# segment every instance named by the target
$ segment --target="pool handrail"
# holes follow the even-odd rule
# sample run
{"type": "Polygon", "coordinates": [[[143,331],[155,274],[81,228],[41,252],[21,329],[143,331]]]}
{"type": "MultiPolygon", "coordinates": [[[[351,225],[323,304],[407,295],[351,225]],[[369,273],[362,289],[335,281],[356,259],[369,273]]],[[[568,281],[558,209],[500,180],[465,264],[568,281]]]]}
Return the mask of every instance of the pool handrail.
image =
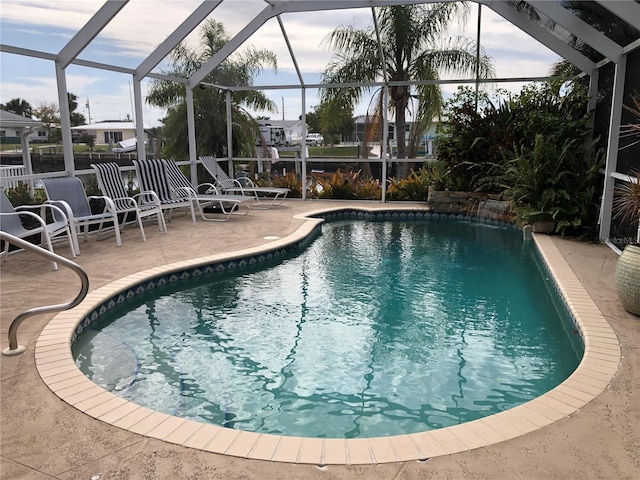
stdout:
{"type": "Polygon", "coordinates": [[[25,347],[17,344],[17,331],[22,322],[30,316],[43,313],[54,312],[71,309],[83,301],[87,294],[89,289],[89,281],[88,276],[84,269],[76,263],[61,256],[8,233],[0,231],[0,240],[10,243],[23,249],[29,250],[37,254],[71,269],[80,277],[81,283],[81,290],[75,298],[68,303],[50,305],[32,308],[21,313],[14,319],[10,325],[8,332],[9,347],[3,350],[2,354],[6,356],[12,356],[20,354],[25,351],[25,347]]]}

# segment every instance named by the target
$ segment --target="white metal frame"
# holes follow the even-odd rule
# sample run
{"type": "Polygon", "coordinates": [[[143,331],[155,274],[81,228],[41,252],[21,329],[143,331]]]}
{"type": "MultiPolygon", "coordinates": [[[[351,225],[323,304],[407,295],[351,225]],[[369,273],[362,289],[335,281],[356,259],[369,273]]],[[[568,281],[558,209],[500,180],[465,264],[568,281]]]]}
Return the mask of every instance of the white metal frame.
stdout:
{"type": "MultiPolygon", "coordinates": [[[[202,84],[207,75],[238,48],[269,20],[276,17],[298,75],[299,84],[262,87],[252,85],[252,89],[300,88],[302,100],[301,120],[305,120],[306,94],[307,88],[326,88],[328,85],[309,85],[304,82],[281,16],[292,13],[361,8],[370,8],[375,23],[375,7],[414,4],[435,3],[435,0],[263,0],[266,6],[200,69],[187,79],[152,73],[153,69],[183,40],[209,16],[224,0],[205,0],[149,55],[134,69],[79,59],[78,56],[130,0],[106,0],[103,5],[60,51],[57,55],[0,43],[0,52],[29,56],[54,61],[60,109],[65,169],[70,176],[75,174],[68,105],[67,101],[66,68],[72,64],[129,74],[132,78],[137,137],[143,138],[143,121],[141,81],[147,78],[159,78],[187,84],[188,133],[191,165],[195,166],[197,160],[192,90],[202,84]]],[[[613,175],[616,171],[618,138],[627,54],[640,47],[640,40],[626,46],[620,46],[555,2],[544,0],[527,0],[528,4],[560,25],[604,56],[606,60],[597,64],[518,10],[507,0],[474,0],[480,5],[486,6],[592,77],[596,77],[603,63],[614,62],[616,67],[616,78],[614,87],[602,205],[600,238],[608,238],[611,222],[611,204],[613,193],[613,175]]],[[[640,31],[640,3],[632,1],[595,0],[600,4],[640,31]]],[[[228,118],[230,115],[230,96],[235,87],[216,85],[226,91],[228,118]]],[[[228,121],[228,161],[232,163],[230,120],[228,121]]],[[[138,158],[144,158],[144,143],[138,142],[138,158]]],[[[478,79],[458,80],[451,83],[476,83],[478,79]]],[[[306,170],[306,154],[302,148],[302,169],[306,170]]],[[[492,79],[491,82],[508,81],[521,81],[526,79],[492,79]]],[[[382,161],[385,166],[388,154],[383,146],[382,161]]],[[[385,79],[379,86],[388,87],[392,84],[385,79]]],[[[457,0],[438,0],[448,2],[457,0]]]]}

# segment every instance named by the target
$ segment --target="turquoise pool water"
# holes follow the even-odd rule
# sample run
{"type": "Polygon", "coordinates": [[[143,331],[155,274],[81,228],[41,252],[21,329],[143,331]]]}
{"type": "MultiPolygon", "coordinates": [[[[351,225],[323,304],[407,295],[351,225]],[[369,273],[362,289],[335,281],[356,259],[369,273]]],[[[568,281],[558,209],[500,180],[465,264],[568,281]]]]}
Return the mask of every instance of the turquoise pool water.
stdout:
{"type": "Polygon", "coordinates": [[[434,219],[411,222],[340,221],[324,224],[322,234],[304,251],[279,263],[188,280],[137,295],[110,311],[99,323],[83,333],[72,348],[78,365],[94,382],[131,401],[165,413],[242,430],[309,437],[350,438],[395,435],[450,426],[506,410],[541,395],[566,379],[579,363],[582,348],[540,265],[531,242],[523,242],[519,231],[461,220],[434,219]]]}

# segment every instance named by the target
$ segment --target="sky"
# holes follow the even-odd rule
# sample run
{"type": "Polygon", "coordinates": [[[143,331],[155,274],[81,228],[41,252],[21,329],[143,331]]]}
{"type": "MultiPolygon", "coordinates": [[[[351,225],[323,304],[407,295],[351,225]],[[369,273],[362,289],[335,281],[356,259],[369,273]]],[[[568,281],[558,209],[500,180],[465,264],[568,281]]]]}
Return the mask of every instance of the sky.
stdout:
{"type": "MultiPolygon", "coordinates": [[[[202,0],[130,0],[104,30],[84,49],[78,58],[131,68],[135,68],[200,4],[202,0]]],[[[0,6],[0,42],[4,45],[57,54],[105,2],[101,0],[2,0],[0,6]]],[[[481,11],[481,42],[486,54],[493,58],[497,78],[546,76],[560,57],[484,6],[481,11]]],[[[330,32],[340,26],[368,27],[372,22],[371,9],[363,8],[324,12],[286,13],[280,16],[305,82],[311,84],[320,82],[321,74],[333,55],[322,42],[330,32]]],[[[121,120],[134,117],[132,80],[129,75],[92,68],[70,65],[66,70],[67,89],[78,97],[78,111],[93,123],[106,120],[121,120]]],[[[58,103],[54,65],[51,61],[2,52],[0,56],[0,104],[17,97],[26,100],[34,107],[44,104],[58,103]]],[[[298,85],[297,74],[279,24],[275,18],[265,23],[244,45],[267,49],[277,54],[278,71],[265,71],[253,80],[255,85],[298,85]]],[[[224,0],[209,17],[223,24],[229,36],[233,37],[267,4],[262,0],[224,0]]],[[[302,93],[298,88],[282,90],[265,90],[265,94],[278,106],[278,113],[251,112],[277,119],[296,120],[302,113],[302,93]]],[[[447,33],[453,37],[460,35],[476,39],[478,5],[471,2],[467,23],[459,22],[447,33]]],[[[159,126],[166,111],[144,104],[142,120],[145,128],[159,126]]],[[[308,89],[305,96],[307,113],[319,103],[318,90],[308,89]]],[[[496,87],[519,92],[523,83],[487,85],[490,92],[496,87]]],[[[184,42],[192,46],[198,45],[198,28],[184,42]]],[[[365,114],[368,102],[364,100],[356,109],[355,114],[365,114]]],[[[450,96],[458,86],[442,85],[445,96],[450,96]]],[[[143,99],[149,87],[149,81],[142,81],[143,99]]],[[[164,61],[154,71],[167,70],[169,65],[164,61]]]]}

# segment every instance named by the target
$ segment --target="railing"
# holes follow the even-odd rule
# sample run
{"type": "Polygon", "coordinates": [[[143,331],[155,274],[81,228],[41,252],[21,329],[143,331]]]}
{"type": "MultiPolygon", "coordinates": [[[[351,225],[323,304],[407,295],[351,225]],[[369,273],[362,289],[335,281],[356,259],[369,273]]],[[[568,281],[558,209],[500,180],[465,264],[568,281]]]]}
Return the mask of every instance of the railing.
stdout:
{"type": "Polygon", "coordinates": [[[0,186],[5,189],[10,188],[14,188],[18,187],[18,183],[23,180],[15,177],[20,177],[26,174],[26,170],[24,166],[0,166],[0,186]]]}
{"type": "Polygon", "coordinates": [[[1,354],[9,356],[17,355],[25,351],[25,347],[18,345],[17,338],[17,331],[22,322],[27,318],[34,315],[71,309],[80,303],[87,295],[89,288],[89,280],[87,274],[81,266],[61,256],[5,232],[0,232],[0,240],[4,241],[35,253],[48,259],[59,263],[71,269],[80,277],[81,283],[81,290],[77,296],[71,301],[63,304],[58,304],[32,308],[20,314],[14,319],[9,328],[8,335],[9,347],[3,350],[1,354]]]}

